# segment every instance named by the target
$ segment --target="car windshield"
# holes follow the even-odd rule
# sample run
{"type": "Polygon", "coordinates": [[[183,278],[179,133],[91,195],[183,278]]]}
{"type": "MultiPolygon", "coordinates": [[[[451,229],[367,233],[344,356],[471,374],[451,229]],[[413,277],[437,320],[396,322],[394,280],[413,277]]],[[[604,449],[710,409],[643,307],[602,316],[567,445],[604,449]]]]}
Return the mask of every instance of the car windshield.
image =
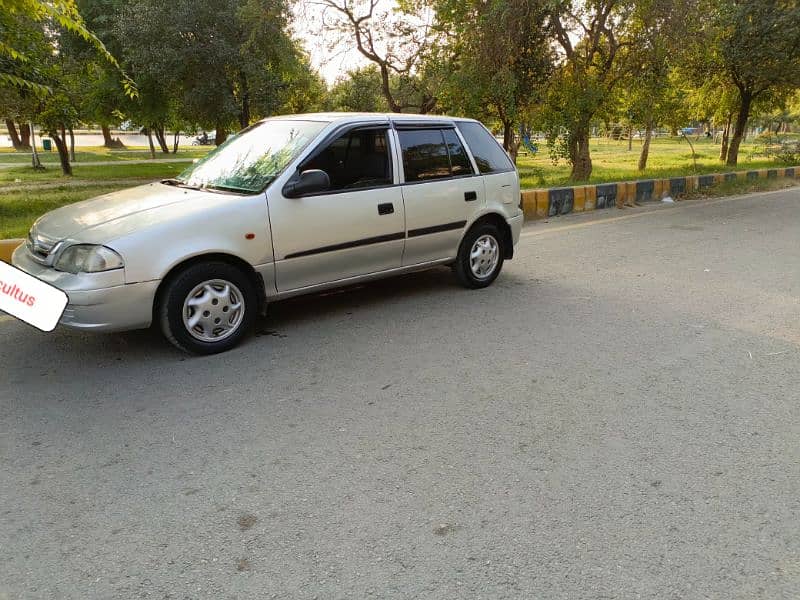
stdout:
{"type": "Polygon", "coordinates": [[[270,120],[253,126],[234,136],[204,158],[185,170],[174,182],[191,187],[204,188],[241,193],[257,193],[265,189],[282,171],[319,133],[327,124],[323,122],[290,120],[270,120]]]}

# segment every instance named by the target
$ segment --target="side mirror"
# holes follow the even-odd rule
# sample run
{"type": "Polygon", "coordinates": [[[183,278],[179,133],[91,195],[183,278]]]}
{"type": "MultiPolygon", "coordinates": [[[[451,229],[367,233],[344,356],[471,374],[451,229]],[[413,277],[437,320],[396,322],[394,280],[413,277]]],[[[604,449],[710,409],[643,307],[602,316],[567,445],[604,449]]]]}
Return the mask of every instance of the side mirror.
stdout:
{"type": "Polygon", "coordinates": [[[329,176],[325,171],[317,169],[312,169],[301,172],[299,178],[295,181],[288,183],[283,190],[283,195],[288,198],[295,198],[306,195],[327,191],[330,187],[330,180],[329,176]]]}

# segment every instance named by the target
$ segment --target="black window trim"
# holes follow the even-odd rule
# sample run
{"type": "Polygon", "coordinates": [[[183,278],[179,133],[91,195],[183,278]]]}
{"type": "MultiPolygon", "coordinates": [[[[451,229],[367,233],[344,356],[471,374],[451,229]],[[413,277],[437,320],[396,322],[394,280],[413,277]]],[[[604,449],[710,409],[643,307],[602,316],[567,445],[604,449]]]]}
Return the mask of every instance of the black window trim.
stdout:
{"type": "Polygon", "coordinates": [[[428,121],[416,121],[394,120],[392,122],[393,128],[399,131],[411,130],[452,129],[456,127],[456,123],[449,121],[436,121],[432,120],[428,121]]]}

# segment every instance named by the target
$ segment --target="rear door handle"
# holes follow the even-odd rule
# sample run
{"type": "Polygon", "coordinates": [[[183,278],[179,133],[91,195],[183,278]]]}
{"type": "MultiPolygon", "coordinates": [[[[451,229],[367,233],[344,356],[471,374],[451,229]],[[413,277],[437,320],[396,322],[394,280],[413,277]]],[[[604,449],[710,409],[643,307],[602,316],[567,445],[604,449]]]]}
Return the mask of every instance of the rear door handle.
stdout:
{"type": "Polygon", "coordinates": [[[477,200],[477,193],[474,191],[468,191],[470,192],[465,192],[464,197],[466,202],[474,201],[477,200]]]}
{"type": "Polygon", "coordinates": [[[383,215],[394,214],[394,207],[392,203],[384,203],[378,205],[378,214],[383,215]]]}

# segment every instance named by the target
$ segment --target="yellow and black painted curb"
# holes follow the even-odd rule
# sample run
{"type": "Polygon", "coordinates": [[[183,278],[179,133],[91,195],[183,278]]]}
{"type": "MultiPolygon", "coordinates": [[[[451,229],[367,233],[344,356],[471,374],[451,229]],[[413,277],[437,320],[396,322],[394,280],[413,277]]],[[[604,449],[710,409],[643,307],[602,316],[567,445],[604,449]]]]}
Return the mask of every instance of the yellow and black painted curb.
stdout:
{"type": "Polygon", "coordinates": [[[10,263],[11,261],[11,256],[16,248],[22,244],[25,240],[17,239],[10,240],[0,240],[0,260],[10,263]]]}
{"type": "Polygon", "coordinates": [[[579,212],[623,206],[627,204],[657,200],[667,196],[677,199],[683,194],[699,190],[732,180],[787,177],[792,178],[800,177],[800,167],[765,169],[662,179],[654,179],[559,188],[523,190],[521,194],[521,206],[524,212],[526,221],[547,218],[574,212],[579,212]]]}

